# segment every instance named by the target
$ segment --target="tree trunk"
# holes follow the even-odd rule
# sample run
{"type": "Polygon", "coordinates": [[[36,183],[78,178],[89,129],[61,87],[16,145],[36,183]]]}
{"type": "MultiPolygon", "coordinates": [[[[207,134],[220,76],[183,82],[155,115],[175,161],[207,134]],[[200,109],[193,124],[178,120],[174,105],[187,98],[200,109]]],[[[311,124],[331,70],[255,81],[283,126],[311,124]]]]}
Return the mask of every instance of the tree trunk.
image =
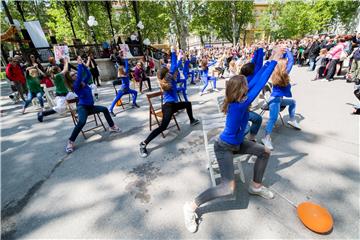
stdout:
{"type": "Polygon", "coordinates": [[[200,35],[200,39],[201,45],[202,46],[206,45],[204,43],[203,35],[200,35]]]}
{"type": "Polygon", "coordinates": [[[237,25],[236,20],[236,6],[234,1],[231,2],[232,11],[231,15],[232,23],[232,40],[233,46],[236,46],[236,42],[237,28],[236,23],[237,25]]]}

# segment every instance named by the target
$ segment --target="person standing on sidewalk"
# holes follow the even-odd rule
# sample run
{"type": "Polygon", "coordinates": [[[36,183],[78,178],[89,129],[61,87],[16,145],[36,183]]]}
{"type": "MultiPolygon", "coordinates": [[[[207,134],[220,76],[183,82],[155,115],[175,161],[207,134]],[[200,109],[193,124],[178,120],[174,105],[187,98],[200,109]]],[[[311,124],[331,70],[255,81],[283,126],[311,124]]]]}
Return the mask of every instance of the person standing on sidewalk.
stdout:
{"type": "Polygon", "coordinates": [[[26,80],[24,74],[16,58],[15,58],[9,57],[11,58],[8,58],[9,63],[6,68],[6,75],[9,80],[13,82],[19,94],[21,99],[25,102],[26,100],[24,96],[24,94],[27,94],[28,90],[27,91],[26,80]]]}
{"type": "Polygon", "coordinates": [[[318,36],[314,36],[312,45],[311,46],[309,50],[309,71],[314,71],[316,66],[316,59],[319,55],[320,51],[320,47],[321,43],[319,42],[319,38],[318,36]]]}

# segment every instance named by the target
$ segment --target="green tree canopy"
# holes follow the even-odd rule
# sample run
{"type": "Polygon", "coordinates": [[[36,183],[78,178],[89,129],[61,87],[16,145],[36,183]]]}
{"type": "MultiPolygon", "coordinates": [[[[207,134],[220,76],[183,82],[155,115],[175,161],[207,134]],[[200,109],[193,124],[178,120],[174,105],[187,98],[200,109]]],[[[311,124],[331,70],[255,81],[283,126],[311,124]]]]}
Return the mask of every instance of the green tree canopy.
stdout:
{"type": "Polygon", "coordinates": [[[360,1],[355,1],[339,0],[337,1],[321,0],[315,1],[294,1],[285,2],[277,1],[273,1],[268,8],[266,12],[262,16],[260,21],[263,29],[274,38],[287,38],[302,37],[307,34],[312,34],[331,31],[331,26],[335,26],[341,23],[348,31],[350,28],[353,20],[360,5],[360,1]]]}

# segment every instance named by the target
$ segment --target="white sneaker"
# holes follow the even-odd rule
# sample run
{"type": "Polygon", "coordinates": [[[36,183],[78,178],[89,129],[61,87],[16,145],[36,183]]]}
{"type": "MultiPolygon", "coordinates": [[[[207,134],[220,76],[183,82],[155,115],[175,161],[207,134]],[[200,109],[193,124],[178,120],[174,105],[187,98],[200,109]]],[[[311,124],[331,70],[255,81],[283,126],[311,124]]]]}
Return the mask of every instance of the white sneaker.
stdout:
{"type": "Polygon", "coordinates": [[[252,186],[252,184],[251,183],[248,189],[248,192],[253,195],[258,195],[266,199],[272,199],[274,198],[274,194],[270,189],[265,187],[266,186],[261,186],[260,188],[256,188],[252,186]]]}
{"type": "Polygon", "coordinates": [[[194,233],[197,231],[198,227],[197,221],[196,221],[198,217],[196,213],[192,209],[189,202],[186,202],[183,207],[183,211],[184,215],[185,226],[189,232],[194,233]]]}
{"type": "Polygon", "coordinates": [[[270,137],[266,137],[261,140],[265,147],[266,148],[272,151],[274,150],[272,149],[274,149],[272,145],[271,139],[270,137]]]}
{"type": "Polygon", "coordinates": [[[109,128],[109,132],[112,133],[121,133],[122,131],[118,126],[114,125],[114,126],[109,128]]]}
{"type": "Polygon", "coordinates": [[[301,128],[296,120],[291,120],[293,121],[288,121],[287,123],[294,128],[298,130],[301,130],[301,128]]]}
{"type": "Polygon", "coordinates": [[[218,92],[220,91],[216,88],[214,88],[213,91],[218,92]]]}
{"type": "Polygon", "coordinates": [[[201,92],[200,91],[199,96],[201,96],[205,93],[201,92]]]}

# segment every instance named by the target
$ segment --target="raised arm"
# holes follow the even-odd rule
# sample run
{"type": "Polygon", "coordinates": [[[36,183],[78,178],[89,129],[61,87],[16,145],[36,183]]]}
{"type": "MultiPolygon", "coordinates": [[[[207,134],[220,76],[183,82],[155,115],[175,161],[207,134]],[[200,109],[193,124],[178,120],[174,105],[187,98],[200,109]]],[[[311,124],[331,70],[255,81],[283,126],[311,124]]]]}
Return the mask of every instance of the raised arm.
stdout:
{"type": "Polygon", "coordinates": [[[287,62],[286,70],[288,74],[289,74],[294,64],[294,57],[292,53],[287,49],[285,54],[285,58],[286,57],[288,61],[287,62]]]}
{"type": "Polygon", "coordinates": [[[175,70],[176,72],[177,64],[177,58],[176,53],[174,48],[171,48],[171,62],[170,73],[173,74],[174,74],[175,70]]]}
{"type": "Polygon", "coordinates": [[[88,67],[84,66],[84,70],[85,74],[83,83],[84,82],[86,84],[88,84],[89,80],[90,82],[91,77],[91,73],[88,67]]]}
{"type": "Polygon", "coordinates": [[[262,67],[263,66],[264,52],[263,48],[258,48],[255,52],[253,57],[251,61],[255,66],[253,76],[256,75],[256,74],[262,67]]]}
{"type": "Polygon", "coordinates": [[[91,59],[89,55],[87,61],[86,66],[89,67],[90,67],[90,63],[91,59]]]}
{"type": "MultiPolygon", "coordinates": [[[[272,74],[274,69],[278,62],[273,60],[266,63],[263,68],[265,68],[261,73],[261,75],[257,74],[254,78],[253,81],[256,82],[255,86],[248,91],[247,97],[248,97],[245,103],[245,104],[250,105],[251,103],[257,96],[263,88],[269,79],[272,74]]],[[[260,72],[262,69],[259,71],[260,72]]]]}
{"type": "Polygon", "coordinates": [[[73,85],[73,89],[74,91],[79,90],[81,85],[82,79],[82,75],[84,70],[83,70],[85,67],[83,63],[80,63],[78,64],[77,77],[73,85]]]}
{"type": "Polygon", "coordinates": [[[184,66],[183,70],[184,76],[189,73],[189,70],[190,60],[186,60],[184,66]]]}
{"type": "Polygon", "coordinates": [[[248,78],[247,76],[248,80],[248,91],[254,87],[257,83],[257,82],[260,78],[264,71],[267,69],[269,62],[267,62],[254,76],[254,74],[249,76],[248,78]],[[249,81],[249,77],[251,77],[251,81],[249,81]]]}
{"type": "Polygon", "coordinates": [[[69,69],[69,64],[67,58],[65,58],[64,61],[65,65],[64,63],[64,68],[63,69],[60,73],[64,75],[65,75],[66,71],[67,73],[69,69]]]}
{"type": "Polygon", "coordinates": [[[125,65],[125,70],[126,74],[129,74],[129,70],[128,59],[124,59],[125,65]]]}

